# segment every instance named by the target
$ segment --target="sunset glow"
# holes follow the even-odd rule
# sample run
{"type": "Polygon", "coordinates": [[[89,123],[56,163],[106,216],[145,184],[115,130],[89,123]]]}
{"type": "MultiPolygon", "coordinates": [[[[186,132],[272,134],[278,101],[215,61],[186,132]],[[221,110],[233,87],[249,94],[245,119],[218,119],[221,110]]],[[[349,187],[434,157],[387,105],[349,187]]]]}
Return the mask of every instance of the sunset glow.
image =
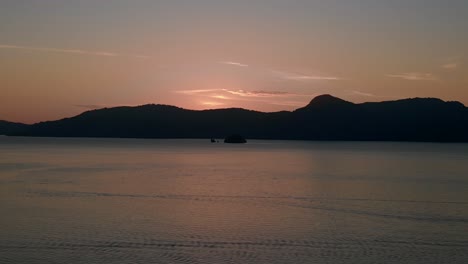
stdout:
{"type": "Polygon", "coordinates": [[[61,118],[78,114],[89,105],[91,109],[123,105],[166,104],[193,109],[217,107],[240,107],[263,111],[291,110],[307,104],[316,94],[330,94],[355,102],[390,100],[413,97],[434,97],[468,103],[466,58],[468,51],[468,38],[466,32],[468,5],[466,1],[371,1],[269,1],[265,0],[215,1],[202,0],[190,1],[76,1],[7,1],[0,3],[0,20],[2,35],[0,42],[0,80],[1,98],[0,119],[30,123],[61,118]]]}
{"type": "Polygon", "coordinates": [[[13,0],[0,0],[0,264],[33,264],[56,263],[78,264],[137,263],[172,264],[378,264],[468,264],[468,0],[13,0]]]}

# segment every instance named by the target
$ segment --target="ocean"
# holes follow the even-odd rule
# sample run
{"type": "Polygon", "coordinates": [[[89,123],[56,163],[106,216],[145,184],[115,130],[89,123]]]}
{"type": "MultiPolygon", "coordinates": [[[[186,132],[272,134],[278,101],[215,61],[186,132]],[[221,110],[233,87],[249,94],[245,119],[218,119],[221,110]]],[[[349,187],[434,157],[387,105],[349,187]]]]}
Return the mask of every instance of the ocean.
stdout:
{"type": "Polygon", "coordinates": [[[369,142],[323,142],[251,140],[246,144],[210,143],[209,139],[187,140],[37,138],[0,137],[0,263],[202,263],[211,264],[234,263],[246,264],[307,263],[468,263],[468,144],[369,142]]]}

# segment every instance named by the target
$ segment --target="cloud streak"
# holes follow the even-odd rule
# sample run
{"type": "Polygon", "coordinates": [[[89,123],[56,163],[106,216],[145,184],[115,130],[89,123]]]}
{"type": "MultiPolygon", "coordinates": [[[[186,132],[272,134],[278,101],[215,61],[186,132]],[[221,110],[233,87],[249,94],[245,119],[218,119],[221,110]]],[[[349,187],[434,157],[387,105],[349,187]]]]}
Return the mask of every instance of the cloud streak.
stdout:
{"type": "Polygon", "coordinates": [[[353,90],[352,93],[357,95],[369,97],[379,97],[373,94],[359,91],[355,90],[353,90]]]}
{"type": "MultiPolygon", "coordinates": [[[[295,81],[332,81],[341,80],[341,78],[335,76],[321,75],[318,74],[312,75],[301,74],[284,71],[275,70],[271,69],[266,69],[258,68],[257,70],[271,74],[275,77],[286,80],[295,81]]],[[[248,67],[253,68],[249,65],[244,63],[231,61],[220,61],[219,63],[232,66],[239,67],[247,68],[248,67]]]]}
{"type": "Polygon", "coordinates": [[[271,72],[275,75],[282,79],[298,81],[333,81],[340,80],[340,78],[339,77],[331,76],[311,75],[306,75],[293,73],[280,71],[272,70],[271,72]]]}
{"type": "Polygon", "coordinates": [[[291,93],[280,91],[256,91],[236,90],[223,90],[223,91],[236,95],[244,97],[273,97],[284,96],[288,96],[292,95],[291,93]]]}
{"type": "Polygon", "coordinates": [[[388,74],[387,77],[394,78],[398,78],[411,81],[434,81],[439,79],[431,73],[425,73],[413,72],[409,72],[411,73],[393,74],[388,74]]]}
{"type": "Polygon", "coordinates": [[[225,106],[230,105],[222,102],[231,101],[239,101],[263,103],[274,105],[290,106],[299,107],[305,105],[310,98],[316,96],[316,94],[304,94],[281,91],[276,91],[254,90],[250,91],[244,90],[216,89],[195,89],[193,90],[185,90],[173,91],[176,93],[192,96],[201,97],[199,103],[202,105],[212,107],[225,106]]]}
{"type": "Polygon", "coordinates": [[[226,100],[232,100],[232,98],[222,95],[214,95],[210,97],[212,98],[226,100]]]}
{"type": "Polygon", "coordinates": [[[370,93],[360,91],[356,90],[351,90],[353,91],[349,91],[353,94],[365,97],[376,98],[398,98],[394,96],[387,96],[377,95],[370,93]]]}
{"type": "Polygon", "coordinates": [[[241,67],[249,67],[249,65],[243,63],[230,61],[221,61],[220,63],[222,64],[234,66],[241,67]]]}
{"type": "Polygon", "coordinates": [[[175,91],[176,93],[188,95],[198,95],[196,94],[205,95],[211,93],[210,97],[220,99],[233,99],[222,95],[217,94],[213,95],[212,93],[226,93],[242,97],[268,97],[291,96],[308,96],[306,95],[298,94],[282,91],[272,91],[256,90],[252,91],[242,90],[217,89],[196,89],[194,90],[183,90],[175,91]]]}
{"type": "Polygon", "coordinates": [[[177,93],[189,95],[193,95],[202,93],[206,93],[213,92],[222,91],[222,89],[197,89],[195,90],[184,90],[174,91],[177,93]]]}
{"type": "Polygon", "coordinates": [[[66,49],[54,48],[36,47],[9,45],[0,44],[0,49],[11,49],[31,51],[40,52],[63,53],[79,55],[101,56],[104,57],[127,57],[141,59],[149,59],[150,56],[135,54],[128,54],[116,53],[104,51],[90,51],[78,49],[66,49]]]}
{"type": "Polygon", "coordinates": [[[459,64],[457,63],[448,63],[443,65],[442,64],[442,68],[449,70],[454,70],[458,68],[459,66],[459,64]]]}

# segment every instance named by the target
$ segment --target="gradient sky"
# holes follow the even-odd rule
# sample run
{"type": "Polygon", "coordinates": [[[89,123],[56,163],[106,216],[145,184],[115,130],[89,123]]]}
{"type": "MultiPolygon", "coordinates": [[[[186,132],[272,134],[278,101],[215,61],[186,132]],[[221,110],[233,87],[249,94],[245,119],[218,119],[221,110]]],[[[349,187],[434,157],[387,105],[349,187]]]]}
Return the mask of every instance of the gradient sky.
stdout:
{"type": "Polygon", "coordinates": [[[391,100],[410,97],[437,97],[446,100],[458,100],[468,106],[468,1],[464,0],[274,0],[170,0],[166,1],[146,0],[1,0],[0,5],[0,119],[30,123],[67,117],[90,109],[120,105],[167,104],[193,109],[240,107],[264,111],[291,110],[307,104],[314,96],[327,93],[355,102],[391,100]]]}

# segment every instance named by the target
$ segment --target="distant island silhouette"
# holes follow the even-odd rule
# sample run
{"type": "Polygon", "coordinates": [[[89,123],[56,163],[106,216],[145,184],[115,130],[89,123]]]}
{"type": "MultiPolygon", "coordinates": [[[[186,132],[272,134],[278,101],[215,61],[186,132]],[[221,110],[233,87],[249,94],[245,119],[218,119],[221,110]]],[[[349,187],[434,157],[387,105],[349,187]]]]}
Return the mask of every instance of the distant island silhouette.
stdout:
{"type": "Polygon", "coordinates": [[[240,135],[238,134],[234,134],[225,138],[224,143],[239,144],[247,143],[246,139],[240,135]]]}
{"type": "Polygon", "coordinates": [[[56,137],[98,137],[131,138],[225,138],[235,132],[248,139],[316,140],[365,141],[410,141],[433,142],[468,142],[468,108],[459,102],[447,102],[434,98],[415,98],[381,102],[353,103],[328,95],[322,95],[315,98],[306,106],[293,111],[284,111],[267,113],[237,108],[206,110],[189,110],[167,105],[145,105],[134,107],[115,107],[88,111],[74,117],[54,121],[42,122],[30,125],[0,121],[0,134],[12,136],[56,137]]]}

